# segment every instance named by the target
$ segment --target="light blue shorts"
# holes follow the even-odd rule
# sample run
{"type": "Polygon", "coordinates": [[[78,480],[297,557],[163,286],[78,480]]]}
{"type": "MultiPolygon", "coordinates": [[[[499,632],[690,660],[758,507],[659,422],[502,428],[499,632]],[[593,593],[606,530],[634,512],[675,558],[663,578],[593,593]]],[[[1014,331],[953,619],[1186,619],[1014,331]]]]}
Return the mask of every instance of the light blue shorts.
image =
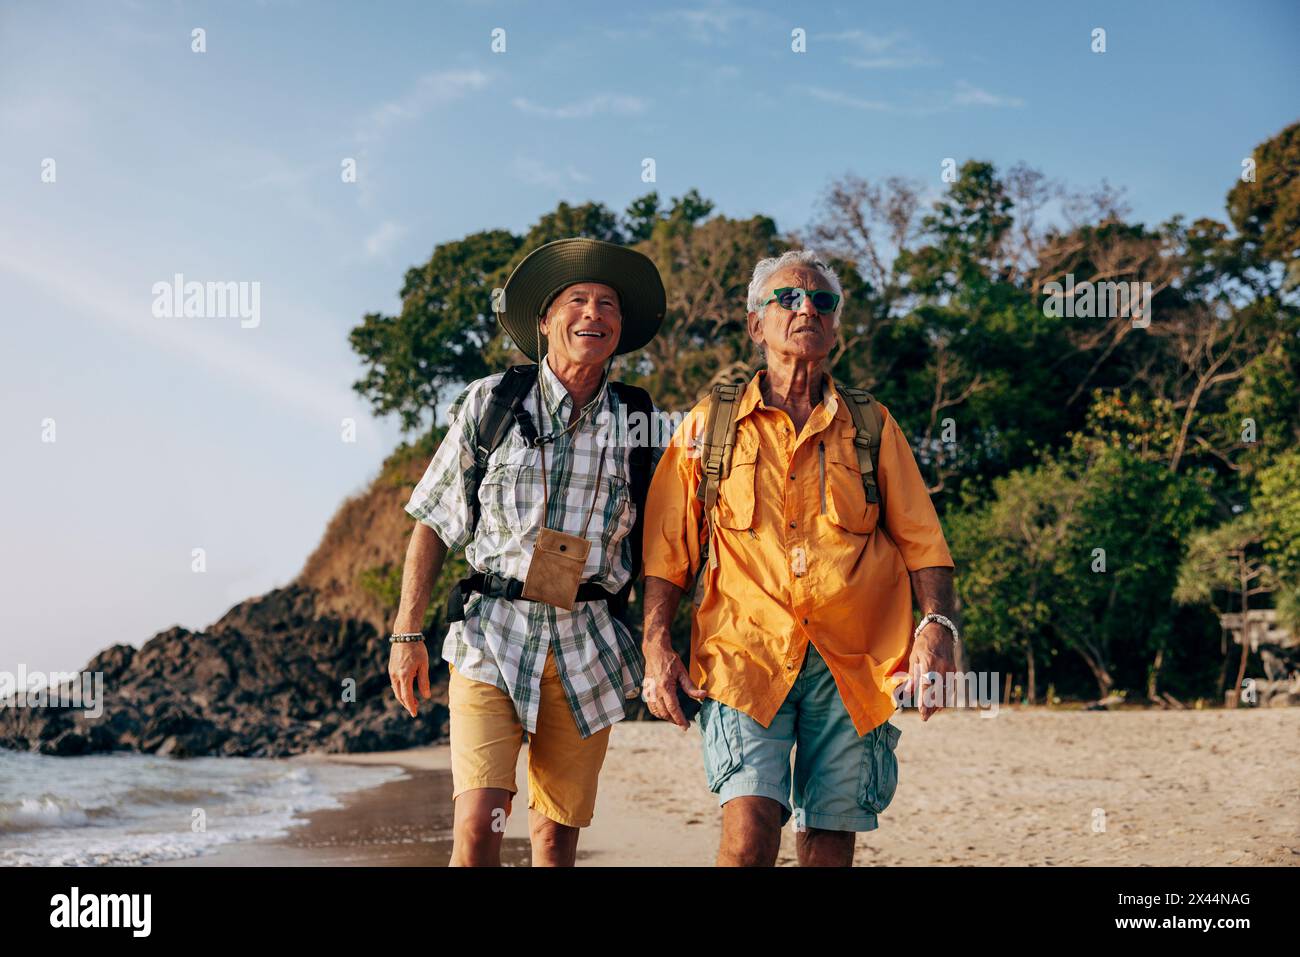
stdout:
{"type": "Polygon", "coordinates": [[[796,812],[800,827],[840,831],[868,831],[878,828],[877,817],[890,803],[897,787],[898,765],[895,750],[901,731],[888,721],[859,737],[827,665],[810,642],[800,674],[770,726],[765,728],[747,714],[712,699],[704,699],[699,715],[708,785],[722,804],[741,796],[764,796],[780,803],[783,827],[796,812]],[[794,752],[793,779],[791,765],[792,748],[794,752]]]}

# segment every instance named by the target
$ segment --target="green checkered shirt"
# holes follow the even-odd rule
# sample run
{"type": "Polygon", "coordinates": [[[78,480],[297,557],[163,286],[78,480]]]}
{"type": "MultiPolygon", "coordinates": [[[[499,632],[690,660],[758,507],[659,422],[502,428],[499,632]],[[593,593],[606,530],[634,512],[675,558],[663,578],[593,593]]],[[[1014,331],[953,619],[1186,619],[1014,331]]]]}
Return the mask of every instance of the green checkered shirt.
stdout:
{"type": "MultiPolygon", "coordinates": [[[[572,612],[538,602],[488,597],[474,591],[465,603],[466,620],[451,624],[441,654],[465,677],[495,685],[512,698],[524,729],[535,733],[540,696],[540,681],[548,648],[552,653],[577,725],[584,738],[624,718],[627,699],[638,696],[643,674],[640,652],[625,626],[611,616],[606,601],[578,602],[572,612]]],[[[477,571],[525,580],[538,531],[543,527],[543,492],[539,449],[527,446],[515,427],[490,457],[478,491],[482,512],[471,535],[472,513],[468,505],[478,424],[491,391],[503,373],[472,382],[450,407],[448,431],[407,504],[406,511],[435,530],[450,550],[464,546],[467,562],[477,571]]],[[[548,527],[579,536],[594,499],[595,508],[586,536],[592,543],[582,579],[616,593],[631,576],[630,532],[636,515],[630,488],[629,445],[613,443],[610,423],[619,421],[621,403],[611,388],[603,401],[576,430],[547,446],[546,465],[549,482],[548,527]],[[606,455],[598,488],[596,484],[598,457],[606,455]]],[[[544,360],[539,376],[549,410],[538,416],[536,388],[524,400],[540,433],[559,433],[568,425],[572,399],[544,360]]],[[[662,449],[654,445],[651,464],[656,464],[662,449]]]]}

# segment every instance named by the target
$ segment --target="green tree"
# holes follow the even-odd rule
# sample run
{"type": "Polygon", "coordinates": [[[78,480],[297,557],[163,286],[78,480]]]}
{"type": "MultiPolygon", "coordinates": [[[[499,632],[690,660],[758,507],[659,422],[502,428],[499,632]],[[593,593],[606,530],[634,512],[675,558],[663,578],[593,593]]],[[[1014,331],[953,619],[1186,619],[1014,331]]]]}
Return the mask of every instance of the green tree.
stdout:
{"type": "Polygon", "coordinates": [[[425,415],[436,409],[444,391],[489,373],[485,349],[496,333],[497,322],[491,312],[491,290],[503,282],[503,269],[519,249],[520,239],[505,231],[482,232],[436,247],[428,262],[407,272],[401,292],[403,306],[396,317],[371,312],[349,333],[349,342],[366,367],[364,376],[352,388],[368,400],[375,415],[398,414],[404,431],[416,431],[426,424],[425,415]]]}
{"type": "Polygon", "coordinates": [[[1276,573],[1266,560],[1264,545],[1270,532],[1259,514],[1248,512],[1214,528],[1200,531],[1191,538],[1186,557],[1180,568],[1175,596],[1179,601],[1190,604],[1209,604],[1220,616],[1228,610],[1215,604],[1220,594],[1224,595],[1229,606],[1235,602],[1243,624],[1242,647],[1235,688],[1242,688],[1251,646],[1245,638],[1245,622],[1255,597],[1273,593],[1279,587],[1276,573]]]}
{"type": "Polygon", "coordinates": [[[1252,155],[1255,166],[1255,181],[1241,180],[1230,190],[1227,200],[1229,215],[1240,236],[1240,241],[1264,260],[1282,263],[1286,272],[1286,286],[1293,289],[1300,285],[1300,121],[1291,124],[1275,136],[1255,148],[1252,155]]]}

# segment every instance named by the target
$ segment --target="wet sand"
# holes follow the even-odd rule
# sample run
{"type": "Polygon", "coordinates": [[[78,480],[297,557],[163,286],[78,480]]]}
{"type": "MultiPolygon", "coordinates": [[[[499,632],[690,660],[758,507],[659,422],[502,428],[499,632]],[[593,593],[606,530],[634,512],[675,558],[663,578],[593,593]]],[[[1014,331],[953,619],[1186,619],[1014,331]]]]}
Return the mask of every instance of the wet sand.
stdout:
{"type": "MultiPolygon", "coordinates": [[[[992,718],[969,712],[945,712],[923,724],[913,711],[891,719],[903,732],[898,745],[900,780],[897,795],[875,830],[858,836],[857,865],[1173,865],[1296,866],[1300,854],[1300,709],[1100,712],[1003,708],[992,718]]],[[[581,837],[579,864],[614,866],[712,865],[717,848],[720,811],[705,786],[698,727],[686,733],[657,721],[616,725],[601,780],[595,819],[581,837]]],[[[224,847],[205,857],[177,863],[194,866],[258,864],[440,866],[448,860],[451,800],[446,747],[362,755],[305,755],[294,760],[390,764],[407,768],[411,778],[345,796],[343,809],[315,812],[286,838],[224,847]]],[[[526,749],[518,774],[521,793],[507,826],[507,858],[513,864],[527,864],[526,749]]],[[[794,864],[793,831],[785,829],[779,863],[794,864]]]]}

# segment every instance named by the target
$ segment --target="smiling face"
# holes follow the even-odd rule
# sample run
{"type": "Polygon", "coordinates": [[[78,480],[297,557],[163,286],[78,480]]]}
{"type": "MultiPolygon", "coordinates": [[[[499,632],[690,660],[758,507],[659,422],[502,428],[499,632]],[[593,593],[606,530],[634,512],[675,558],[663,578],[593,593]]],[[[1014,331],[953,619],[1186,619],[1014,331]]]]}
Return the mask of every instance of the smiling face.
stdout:
{"type": "MultiPolygon", "coordinates": [[[[775,358],[818,360],[826,358],[835,342],[836,336],[833,311],[821,315],[813,306],[810,297],[806,295],[797,310],[788,310],[775,301],[769,303],[758,313],[748,312],[748,327],[751,337],[766,348],[769,363],[775,358]]],[[[805,266],[792,266],[776,272],[768,282],[762,298],[767,299],[775,288],[799,287],[809,291],[823,289],[834,292],[832,286],[816,269],[805,266]]]]}
{"type": "Polygon", "coordinates": [[[549,356],[557,362],[602,366],[615,352],[622,329],[622,319],[618,294],[612,287],[601,283],[585,282],[568,286],[553,300],[540,324],[541,333],[547,338],[549,356]]]}

